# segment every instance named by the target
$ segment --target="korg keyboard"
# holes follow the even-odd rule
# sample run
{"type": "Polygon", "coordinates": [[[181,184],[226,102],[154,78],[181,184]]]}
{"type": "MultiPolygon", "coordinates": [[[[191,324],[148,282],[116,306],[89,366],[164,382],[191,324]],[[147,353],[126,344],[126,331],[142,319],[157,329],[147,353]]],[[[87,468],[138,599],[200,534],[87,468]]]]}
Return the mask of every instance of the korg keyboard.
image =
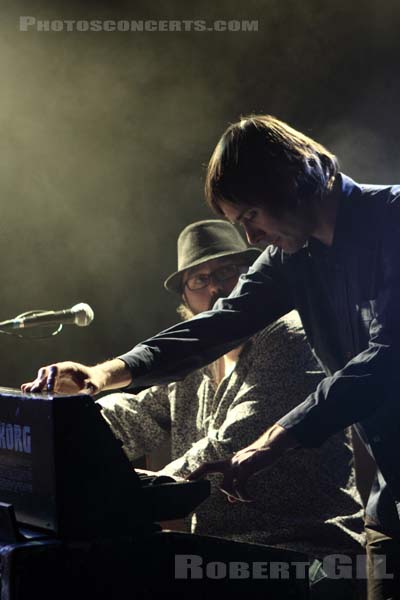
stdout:
{"type": "Polygon", "coordinates": [[[283,598],[287,600],[308,600],[307,578],[299,579],[293,566],[308,558],[296,553],[255,544],[244,544],[222,539],[186,533],[160,530],[156,522],[186,516],[209,494],[209,481],[185,482],[166,481],[163,476],[138,476],[92,398],[82,395],[23,394],[19,390],[0,388],[0,600],[88,600],[122,600],[126,598],[173,598],[177,600],[251,596],[252,600],[283,598]],[[250,564],[271,561],[290,565],[284,579],[212,578],[176,579],[176,556],[192,557],[203,564],[250,564]]]}
{"type": "Polygon", "coordinates": [[[0,388],[0,502],[13,505],[18,524],[54,535],[59,538],[84,539],[128,534],[148,529],[154,522],[185,517],[211,493],[209,481],[173,481],[148,486],[136,474],[122,449],[121,443],[115,438],[92,398],[86,395],[28,394],[9,388],[0,388]]]}

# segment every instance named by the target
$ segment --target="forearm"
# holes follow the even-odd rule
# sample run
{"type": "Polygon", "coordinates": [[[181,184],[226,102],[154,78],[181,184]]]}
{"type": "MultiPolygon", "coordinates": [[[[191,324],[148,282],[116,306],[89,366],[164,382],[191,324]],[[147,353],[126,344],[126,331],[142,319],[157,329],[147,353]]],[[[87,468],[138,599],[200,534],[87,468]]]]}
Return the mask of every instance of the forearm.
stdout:
{"type": "Polygon", "coordinates": [[[394,409],[397,405],[397,393],[399,377],[396,371],[398,367],[393,366],[394,358],[399,354],[389,347],[379,349],[377,345],[369,348],[349,362],[344,368],[333,375],[322,380],[317,388],[303,403],[296,407],[279,420],[279,424],[291,431],[303,447],[318,447],[329,437],[351,425],[369,418],[381,407],[392,404],[394,409]]]}
{"type": "Polygon", "coordinates": [[[132,384],[132,379],[131,372],[126,364],[122,359],[116,358],[97,365],[92,367],[91,367],[95,380],[99,381],[99,391],[103,391],[122,388],[132,384]]]}
{"type": "Polygon", "coordinates": [[[230,443],[218,441],[214,438],[207,436],[197,441],[183,454],[169,463],[162,469],[162,473],[167,475],[174,476],[185,477],[204,463],[222,459],[227,457],[231,454],[230,443]]]}
{"type": "Polygon", "coordinates": [[[299,446],[298,442],[291,432],[280,425],[276,423],[268,429],[253,443],[249,446],[259,449],[264,449],[273,447],[276,451],[282,454],[287,451],[295,448],[299,446]]]}
{"type": "MultiPolygon", "coordinates": [[[[185,477],[190,473],[199,468],[202,464],[225,459],[229,457],[232,451],[231,447],[231,443],[218,441],[207,437],[195,443],[185,454],[171,462],[162,469],[162,473],[168,475],[185,477]]],[[[282,455],[287,451],[296,447],[299,445],[291,433],[275,423],[255,441],[242,450],[254,449],[257,450],[263,450],[267,449],[276,453],[277,458],[282,455]]]]}
{"type": "Polygon", "coordinates": [[[137,345],[130,351],[118,357],[128,365],[133,380],[132,391],[142,388],[166,384],[181,380],[192,372],[210,363],[241,343],[245,338],[254,333],[243,318],[240,323],[239,313],[221,310],[203,313],[186,322],[178,324],[137,345]]]}
{"type": "Polygon", "coordinates": [[[205,312],[183,323],[179,323],[144,341],[125,354],[120,356],[130,368],[133,380],[133,389],[174,382],[182,379],[191,372],[210,363],[233,348],[237,347],[250,337],[291,310],[293,306],[291,296],[282,283],[274,280],[273,269],[268,267],[268,256],[258,269],[255,264],[228,298],[218,300],[211,311],[205,312]]]}

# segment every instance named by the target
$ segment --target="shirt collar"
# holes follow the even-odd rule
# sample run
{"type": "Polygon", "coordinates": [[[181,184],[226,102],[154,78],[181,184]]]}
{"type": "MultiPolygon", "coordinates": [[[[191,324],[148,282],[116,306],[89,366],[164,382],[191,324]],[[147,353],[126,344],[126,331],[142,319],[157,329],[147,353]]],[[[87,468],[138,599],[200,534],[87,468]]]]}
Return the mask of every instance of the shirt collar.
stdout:
{"type": "Polygon", "coordinates": [[[336,196],[338,203],[337,213],[332,246],[332,249],[335,254],[341,254],[354,246],[355,237],[358,230],[357,223],[354,222],[356,215],[354,200],[361,195],[361,190],[358,184],[349,177],[341,173],[338,173],[332,192],[336,196]]]}
{"type": "Polygon", "coordinates": [[[360,194],[361,190],[357,183],[347,176],[339,172],[336,176],[332,191],[332,197],[337,199],[337,212],[332,246],[326,246],[314,238],[310,238],[308,246],[310,253],[328,256],[334,255],[339,256],[346,254],[350,246],[354,246],[354,240],[357,229],[356,223],[354,223],[354,198],[360,194]]]}

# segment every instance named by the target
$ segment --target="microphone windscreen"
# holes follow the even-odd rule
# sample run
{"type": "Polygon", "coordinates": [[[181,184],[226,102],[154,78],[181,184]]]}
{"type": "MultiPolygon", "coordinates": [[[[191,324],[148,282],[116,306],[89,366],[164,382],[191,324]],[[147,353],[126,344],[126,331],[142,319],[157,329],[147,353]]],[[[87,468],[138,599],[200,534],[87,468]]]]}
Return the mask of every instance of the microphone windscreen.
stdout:
{"type": "Polygon", "coordinates": [[[92,308],[88,304],[84,303],[78,303],[72,307],[71,311],[75,313],[75,324],[83,327],[89,325],[93,321],[94,317],[94,313],[92,308]]]}

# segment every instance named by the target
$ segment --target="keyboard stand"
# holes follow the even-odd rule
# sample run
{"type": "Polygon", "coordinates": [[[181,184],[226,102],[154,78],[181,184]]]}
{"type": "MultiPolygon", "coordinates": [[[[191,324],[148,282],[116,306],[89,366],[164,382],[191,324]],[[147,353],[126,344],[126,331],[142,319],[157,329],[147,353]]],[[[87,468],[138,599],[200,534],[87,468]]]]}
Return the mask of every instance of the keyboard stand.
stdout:
{"type": "Polygon", "coordinates": [[[25,540],[24,536],[21,534],[17,525],[14,508],[12,504],[0,502],[0,543],[15,543],[25,540]]]}
{"type": "Polygon", "coordinates": [[[176,600],[199,600],[221,598],[226,591],[231,598],[243,598],[247,593],[254,600],[264,600],[268,598],[284,598],[288,600],[309,600],[307,579],[297,580],[292,570],[288,579],[265,581],[250,580],[178,579],[174,577],[177,557],[181,556],[183,561],[193,559],[212,563],[232,561],[237,565],[241,560],[251,565],[252,561],[282,561],[286,564],[294,564],[307,558],[297,553],[251,544],[243,544],[222,539],[157,529],[132,535],[121,534],[112,538],[89,540],[64,540],[40,531],[18,529],[13,504],[0,503],[0,600],[30,600],[37,597],[43,600],[85,600],[92,598],[99,600],[125,600],[127,589],[132,591],[132,598],[152,598],[160,600],[169,595],[176,600]]]}

